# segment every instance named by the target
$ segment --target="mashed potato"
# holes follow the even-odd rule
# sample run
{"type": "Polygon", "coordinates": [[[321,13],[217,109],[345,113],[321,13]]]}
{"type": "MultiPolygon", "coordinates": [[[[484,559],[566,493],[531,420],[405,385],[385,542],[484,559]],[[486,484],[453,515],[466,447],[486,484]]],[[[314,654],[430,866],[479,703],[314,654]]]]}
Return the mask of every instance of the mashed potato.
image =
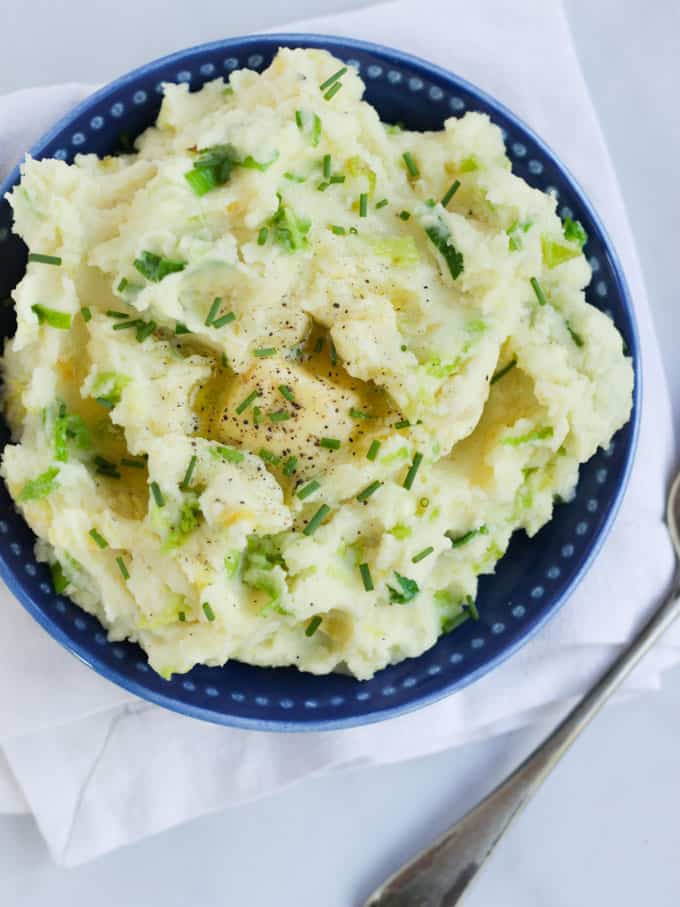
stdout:
{"type": "Polygon", "coordinates": [[[468,617],[474,617],[478,575],[491,572],[517,528],[533,534],[551,518],[554,497],[572,495],[581,464],[629,418],[634,373],[613,323],[583,299],[590,277],[581,225],[556,216],[554,200],[512,175],[499,129],[478,113],[448,119],[440,132],[416,133],[385,125],[362,98],[361,78],[325,52],[282,49],[266,73],[242,70],[190,94],[186,85],[166,85],[158,122],[136,139],[136,153],[115,157],[79,156],[71,167],[57,160],[25,161],[20,185],[10,194],[17,230],[32,251],[25,276],[14,292],[18,326],[4,353],[5,410],[14,437],[3,453],[2,476],[38,539],[37,556],[52,565],[56,588],[103,621],[111,638],[137,640],[162,676],[237,659],[257,665],[291,665],[317,674],[341,669],[365,679],[387,664],[421,653],[468,617]]]}

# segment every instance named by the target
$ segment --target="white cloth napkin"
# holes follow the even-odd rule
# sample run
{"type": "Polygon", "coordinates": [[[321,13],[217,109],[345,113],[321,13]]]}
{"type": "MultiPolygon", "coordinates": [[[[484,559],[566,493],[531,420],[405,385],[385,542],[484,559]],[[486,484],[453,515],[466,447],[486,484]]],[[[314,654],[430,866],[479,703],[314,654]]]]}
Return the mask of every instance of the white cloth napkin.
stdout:
{"type": "MultiPolygon", "coordinates": [[[[55,861],[70,866],[200,814],[265,795],[310,774],[352,764],[398,761],[493,735],[557,713],[584,690],[629,639],[664,591],[671,576],[672,556],[662,519],[665,482],[671,465],[673,446],[668,395],[640,270],[618,186],[582,76],[561,4],[549,0],[453,2],[446,0],[399,1],[297,25],[295,29],[355,36],[399,47],[455,70],[502,100],[545,137],[581,181],[606,223],[625,265],[640,326],[645,378],[641,437],[636,464],[624,504],[605,548],[571,600],[547,627],[518,654],[471,687],[417,713],[377,725],[345,731],[292,735],[237,731],[192,721],[138,701],[99,677],[59,648],[4,590],[0,597],[3,616],[0,643],[0,741],[6,764],[0,759],[0,811],[32,810],[55,861]]],[[[50,123],[89,91],[87,86],[67,85],[21,92],[0,99],[0,175],[50,123]]],[[[680,627],[643,664],[629,682],[627,690],[655,689],[662,670],[680,660],[680,627]]]]}

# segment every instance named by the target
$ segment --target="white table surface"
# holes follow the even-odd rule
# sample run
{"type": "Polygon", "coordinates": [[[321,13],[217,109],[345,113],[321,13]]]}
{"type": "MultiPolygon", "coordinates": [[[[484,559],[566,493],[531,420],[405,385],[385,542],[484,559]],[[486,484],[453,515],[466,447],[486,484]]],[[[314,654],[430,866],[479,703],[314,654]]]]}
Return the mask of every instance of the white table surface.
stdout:
{"type": "MultiPolygon", "coordinates": [[[[54,868],[30,817],[0,817],[0,904],[17,907],[75,907],[96,902],[97,907],[186,907],[190,905],[353,907],[387,874],[487,792],[547,730],[540,727],[397,766],[359,770],[308,780],[276,796],[191,823],[71,871],[54,868]],[[488,769],[484,786],[468,781],[481,762],[488,769]]],[[[608,708],[561,764],[500,847],[468,899],[469,907],[639,907],[676,907],[680,902],[680,771],[680,669],[668,674],[663,692],[608,708]]],[[[621,182],[644,269],[672,393],[676,423],[680,414],[680,362],[675,341],[680,334],[680,299],[673,266],[680,255],[680,190],[676,176],[680,150],[677,86],[680,82],[680,4],[673,0],[565,0],[578,50],[621,182]]],[[[298,17],[361,6],[360,0],[251,0],[246,4],[209,0],[173,5],[164,0],[66,0],[26,0],[4,4],[0,34],[0,93],[30,84],[72,80],[104,81],[150,58],[193,43],[266,28],[298,17]]]]}

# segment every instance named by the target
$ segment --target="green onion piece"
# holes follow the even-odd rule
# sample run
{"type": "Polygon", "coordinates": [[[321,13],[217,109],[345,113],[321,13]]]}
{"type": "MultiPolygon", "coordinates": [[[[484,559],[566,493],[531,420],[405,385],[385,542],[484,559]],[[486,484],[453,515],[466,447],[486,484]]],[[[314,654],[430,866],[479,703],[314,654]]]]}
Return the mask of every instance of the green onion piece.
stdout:
{"type": "Polygon", "coordinates": [[[417,595],[420,590],[416,581],[402,575],[395,571],[395,575],[397,579],[400,589],[395,589],[391,586],[387,585],[390,595],[390,601],[393,603],[405,604],[412,600],[417,595]]]}
{"type": "Polygon", "coordinates": [[[302,110],[295,110],[295,119],[298,129],[302,130],[304,126],[303,115],[302,110]]]}
{"type": "Polygon", "coordinates": [[[357,228],[353,226],[351,226],[348,232],[353,235],[358,235],[358,231],[359,232],[357,228]]]}
{"type": "Polygon", "coordinates": [[[218,297],[213,300],[207,316],[205,320],[205,325],[210,326],[213,320],[217,314],[222,303],[222,299],[218,297]]]}
{"type": "Polygon", "coordinates": [[[341,444],[340,440],[333,438],[324,437],[320,439],[319,444],[320,447],[332,450],[336,450],[340,448],[341,444]]]}
{"type": "Polygon", "coordinates": [[[121,465],[126,467],[144,469],[146,465],[146,461],[142,459],[138,459],[126,458],[125,457],[121,459],[121,465]]]}
{"type": "Polygon", "coordinates": [[[411,215],[410,212],[406,211],[407,210],[402,210],[399,214],[399,216],[402,221],[406,221],[410,219],[411,215]]]}
{"type": "Polygon", "coordinates": [[[306,485],[297,491],[296,495],[300,500],[304,500],[320,488],[320,483],[316,480],[312,480],[306,485]]]}
{"type": "Polygon", "coordinates": [[[318,354],[322,351],[324,343],[324,337],[318,337],[315,343],[314,347],[313,352],[318,354]]]}
{"type": "Polygon", "coordinates": [[[175,327],[175,335],[180,335],[192,333],[184,324],[180,322],[176,322],[175,327]]]}
{"type": "Polygon", "coordinates": [[[289,386],[281,384],[277,387],[282,396],[289,402],[294,402],[294,395],[292,390],[289,386]]]}
{"type": "Polygon", "coordinates": [[[381,446],[381,442],[377,440],[373,440],[370,445],[367,454],[367,458],[371,461],[375,461],[381,446]]]}
{"type": "Polygon", "coordinates": [[[133,265],[144,277],[153,282],[159,282],[170,274],[184,270],[186,266],[186,262],[176,261],[162,257],[148,251],[143,251],[140,257],[133,261],[133,265]]]}
{"type": "Polygon", "coordinates": [[[39,324],[45,323],[51,327],[64,330],[68,330],[71,325],[71,314],[52,309],[39,304],[33,304],[31,308],[38,320],[39,324]]]}
{"type": "Polygon", "coordinates": [[[263,226],[259,231],[257,239],[257,245],[261,246],[265,245],[268,235],[269,230],[267,226],[263,226]]]}
{"type": "Polygon", "coordinates": [[[346,230],[343,226],[337,225],[332,225],[331,228],[332,232],[336,235],[344,235],[346,234],[346,230]]]}
{"type": "Polygon", "coordinates": [[[407,419],[404,419],[399,421],[394,425],[395,429],[402,429],[410,427],[411,422],[407,419]]]}
{"type": "Polygon", "coordinates": [[[215,619],[215,614],[211,606],[207,601],[202,604],[202,609],[208,621],[213,622],[215,619]]]}
{"type": "Polygon", "coordinates": [[[547,299],[541,286],[536,278],[532,277],[530,280],[531,285],[533,289],[537,299],[540,305],[543,306],[547,304],[547,299]]]}
{"type": "Polygon", "coordinates": [[[240,415],[245,412],[253,401],[257,399],[260,395],[259,391],[251,391],[245,399],[240,402],[236,408],[236,412],[240,415]]]}
{"type": "Polygon", "coordinates": [[[191,458],[186,471],[183,479],[180,485],[180,489],[184,491],[188,490],[190,485],[194,470],[196,466],[197,462],[197,456],[193,455],[191,458]]]}
{"type": "Polygon", "coordinates": [[[156,505],[161,509],[165,504],[165,500],[159,485],[155,480],[150,483],[150,488],[154,498],[156,505]]]}
{"type": "Polygon", "coordinates": [[[142,323],[137,319],[126,321],[119,321],[113,325],[113,330],[116,331],[124,330],[132,328],[136,328],[142,323]]]}
{"type": "Polygon", "coordinates": [[[123,577],[127,581],[130,577],[130,575],[126,565],[121,555],[116,558],[116,562],[123,577]]]}
{"type": "Polygon", "coordinates": [[[177,617],[179,622],[186,622],[186,613],[183,611],[178,611],[177,617]]]}
{"type": "Polygon", "coordinates": [[[356,500],[362,503],[366,501],[380,488],[383,483],[378,480],[372,482],[356,495],[356,500]]]}
{"type": "Polygon", "coordinates": [[[117,286],[116,291],[121,293],[125,291],[129,284],[129,282],[126,277],[122,277],[117,286]]]}
{"type": "Polygon", "coordinates": [[[339,174],[335,174],[330,177],[329,182],[331,184],[340,184],[345,183],[346,179],[345,175],[339,174]]]}
{"type": "Polygon", "coordinates": [[[332,166],[331,155],[326,153],[323,158],[322,169],[323,175],[325,179],[330,179],[331,175],[332,166]]]}
{"type": "Polygon", "coordinates": [[[59,473],[59,467],[50,467],[34,479],[27,481],[23,487],[18,497],[18,501],[21,502],[42,499],[52,493],[58,486],[56,479],[59,473]]]}
{"type": "Polygon", "coordinates": [[[193,169],[184,174],[186,180],[195,194],[200,197],[218,186],[212,171],[208,169],[193,169]]]}
{"type": "Polygon", "coordinates": [[[322,617],[316,614],[310,621],[307,626],[305,630],[305,635],[308,637],[312,637],[316,632],[320,626],[322,622],[322,617]]]}
{"type": "Polygon", "coordinates": [[[136,338],[137,342],[142,343],[153,333],[157,326],[155,321],[151,321],[147,323],[139,321],[136,332],[136,338]]]}
{"type": "Polygon", "coordinates": [[[228,312],[219,318],[212,321],[211,326],[216,329],[219,329],[234,321],[236,319],[236,315],[232,312],[228,312]]]}
{"type": "Polygon", "coordinates": [[[91,310],[87,307],[82,307],[80,311],[84,321],[87,322],[91,321],[92,315],[91,310]]]}
{"type": "Polygon", "coordinates": [[[402,157],[408,171],[410,175],[413,179],[417,179],[420,175],[418,167],[410,151],[408,151],[403,153],[402,157]]]}
{"type": "Polygon", "coordinates": [[[50,565],[50,569],[55,593],[60,595],[64,592],[69,584],[69,580],[64,574],[62,566],[58,561],[50,565]]]}
{"type": "Polygon", "coordinates": [[[366,591],[374,591],[374,586],[372,578],[368,564],[364,562],[365,563],[360,564],[359,567],[360,572],[364,587],[366,591]]]}
{"type": "Polygon", "coordinates": [[[443,257],[447,265],[452,278],[455,280],[464,270],[464,259],[462,253],[459,252],[451,240],[451,234],[448,225],[440,218],[438,221],[425,229],[426,234],[435,247],[443,257]]]}
{"type": "Polygon", "coordinates": [[[61,257],[48,255],[39,253],[29,253],[28,260],[30,262],[59,266],[63,263],[61,257]]]}
{"type": "Polygon", "coordinates": [[[261,424],[262,418],[262,411],[260,407],[256,406],[253,409],[253,422],[256,426],[261,424]]]}
{"type": "Polygon", "coordinates": [[[499,370],[495,372],[490,381],[491,386],[492,385],[499,381],[517,365],[517,358],[513,357],[511,361],[499,370]]]}
{"type": "Polygon", "coordinates": [[[92,528],[89,532],[90,537],[92,538],[100,549],[104,549],[108,548],[108,543],[104,537],[100,534],[96,528],[92,528]]]}
{"type": "Polygon", "coordinates": [[[221,445],[211,449],[211,453],[215,458],[219,457],[226,462],[239,463],[245,459],[245,454],[241,451],[232,447],[221,445]]]}
{"type": "Polygon", "coordinates": [[[293,182],[300,183],[304,183],[308,177],[299,176],[289,171],[283,172],[283,177],[288,180],[293,182]]]}
{"type": "Polygon", "coordinates": [[[380,209],[388,205],[388,203],[389,203],[387,198],[382,199],[376,203],[375,207],[376,209],[380,209]]]}
{"type": "Polygon", "coordinates": [[[322,122],[319,116],[315,113],[312,118],[312,127],[310,137],[312,146],[317,147],[319,144],[321,138],[322,128],[322,122]]]}
{"type": "Polygon", "coordinates": [[[412,488],[415,478],[423,459],[423,455],[420,453],[416,453],[414,457],[403,484],[403,487],[409,490],[412,488]]]}
{"type": "Polygon", "coordinates": [[[588,237],[587,233],[580,222],[569,217],[564,219],[563,228],[563,236],[569,241],[574,242],[582,248],[586,244],[588,237]]]}
{"type": "Polygon", "coordinates": [[[289,477],[293,475],[297,471],[298,458],[294,456],[289,456],[284,464],[283,470],[284,474],[289,477]]]}
{"type": "Polygon", "coordinates": [[[469,531],[460,536],[452,536],[449,530],[444,534],[450,540],[453,548],[461,547],[466,544],[478,535],[484,535],[488,534],[487,526],[483,525],[478,528],[469,531]]]}
{"type": "Polygon", "coordinates": [[[324,181],[317,184],[317,191],[323,192],[324,191],[329,187],[330,183],[326,181],[324,181]]]}
{"type": "Polygon", "coordinates": [[[568,321],[567,320],[566,325],[567,329],[573,341],[577,347],[582,348],[584,345],[584,341],[580,334],[573,330],[568,321]]]}
{"type": "Polygon", "coordinates": [[[342,68],[338,70],[322,83],[319,87],[320,91],[324,92],[340,79],[347,71],[347,67],[343,66],[342,68]]]}
{"type": "Polygon", "coordinates": [[[355,419],[370,419],[373,417],[367,413],[357,409],[352,406],[349,411],[350,416],[355,419]]]}
{"type": "Polygon", "coordinates": [[[274,423],[278,423],[286,421],[291,418],[291,414],[284,410],[279,410],[269,414],[270,421],[274,423]]]}
{"type": "Polygon", "coordinates": [[[258,454],[262,460],[271,464],[272,465],[278,465],[280,462],[280,457],[276,455],[272,452],[262,447],[258,452],[258,454]]]}
{"type": "Polygon", "coordinates": [[[303,533],[308,536],[311,536],[316,530],[330,511],[331,508],[327,504],[322,504],[307,524],[303,530],[303,533]]]}
{"type": "Polygon", "coordinates": [[[553,436],[554,431],[551,425],[517,437],[508,437],[501,439],[501,443],[510,446],[517,446],[532,442],[545,440],[553,436]]]}
{"type": "Polygon", "coordinates": [[[259,358],[265,358],[270,357],[276,355],[276,348],[259,348],[254,351],[254,355],[259,358]]]}
{"type": "Polygon", "coordinates": [[[448,204],[458,190],[461,184],[457,178],[451,185],[442,198],[441,203],[444,208],[446,208],[448,204]]]}
{"type": "Polygon", "coordinates": [[[324,100],[329,101],[340,91],[342,87],[342,83],[338,82],[335,82],[324,95],[324,100]]]}
{"type": "Polygon", "coordinates": [[[368,193],[361,193],[359,199],[359,213],[360,217],[366,217],[368,212],[368,193]]]}
{"type": "Polygon", "coordinates": [[[334,342],[330,338],[329,343],[330,361],[332,366],[337,365],[338,360],[337,353],[334,342]]]}
{"type": "Polygon", "coordinates": [[[429,546],[418,553],[411,558],[411,562],[415,564],[421,561],[430,555],[434,550],[433,546],[429,546]]]}

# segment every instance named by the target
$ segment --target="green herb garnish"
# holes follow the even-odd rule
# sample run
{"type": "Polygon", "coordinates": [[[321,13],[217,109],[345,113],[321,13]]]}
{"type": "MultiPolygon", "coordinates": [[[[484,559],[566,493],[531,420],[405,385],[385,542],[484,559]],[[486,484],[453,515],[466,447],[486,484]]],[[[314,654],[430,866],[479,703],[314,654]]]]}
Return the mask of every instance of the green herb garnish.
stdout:
{"type": "Polygon", "coordinates": [[[441,218],[438,218],[437,223],[425,228],[425,233],[433,244],[443,257],[447,265],[452,278],[455,279],[464,271],[464,261],[462,253],[457,250],[451,239],[451,234],[448,227],[441,218]]]}
{"type": "Polygon", "coordinates": [[[403,487],[410,491],[423,459],[423,455],[420,453],[415,453],[412,463],[404,480],[403,487]]]}
{"type": "Polygon", "coordinates": [[[285,204],[280,193],[278,197],[279,202],[277,210],[270,220],[276,242],[290,253],[306,248],[307,244],[307,235],[311,225],[309,220],[297,216],[289,206],[285,204]]]}
{"type": "Polygon", "coordinates": [[[478,535],[484,535],[488,534],[487,526],[483,525],[478,528],[469,531],[459,536],[453,536],[449,530],[443,534],[451,541],[452,548],[457,548],[466,544],[478,535]]]}
{"type": "Polygon", "coordinates": [[[159,282],[170,274],[182,271],[186,266],[186,262],[178,261],[165,258],[148,251],[143,251],[139,258],[135,259],[133,264],[137,271],[142,274],[145,278],[153,282],[159,282]]]}
{"type": "Polygon", "coordinates": [[[406,221],[410,219],[411,215],[410,212],[406,211],[407,210],[402,210],[398,215],[402,221],[406,221]]]}
{"type": "Polygon", "coordinates": [[[80,311],[83,319],[86,323],[90,321],[92,317],[91,311],[89,307],[82,307],[80,311]]]}
{"type": "Polygon", "coordinates": [[[267,240],[269,231],[268,227],[264,226],[258,231],[257,244],[260,246],[264,246],[267,240]]]}
{"type": "Polygon", "coordinates": [[[375,461],[381,446],[381,442],[378,440],[373,440],[370,445],[367,454],[367,458],[371,461],[375,461]]]}
{"type": "Polygon", "coordinates": [[[530,280],[530,283],[533,289],[537,299],[540,305],[543,306],[547,304],[547,299],[541,286],[536,278],[532,277],[530,280]]]}
{"type": "Polygon", "coordinates": [[[128,569],[121,555],[116,558],[116,562],[123,577],[127,581],[130,577],[128,569]]]}
{"type": "Polygon", "coordinates": [[[210,448],[211,453],[214,457],[218,457],[227,462],[234,463],[241,463],[245,458],[245,454],[241,451],[235,448],[223,445],[220,445],[216,447],[210,448]]]}
{"type": "Polygon", "coordinates": [[[340,448],[341,444],[340,440],[333,438],[324,437],[319,440],[319,446],[326,449],[332,450],[336,450],[340,448]]]}
{"type": "Polygon", "coordinates": [[[494,373],[490,381],[491,386],[492,385],[499,381],[513,369],[517,364],[517,358],[513,357],[510,362],[500,369],[494,373]]]}
{"type": "Polygon", "coordinates": [[[368,193],[361,193],[359,197],[359,213],[360,217],[367,217],[368,211],[368,193]]]}
{"type": "Polygon", "coordinates": [[[375,207],[376,209],[380,209],[388,205],[389,203],[388,199],[387,198],[383,198],[376,203],[375,207]]]}
{"type": "Polygon", "coordinates": [[[155,480],[150,483],[150,488],[155,501],[157,507],[162,508],[165,504],[165,500],[159,485],[155,480]]]}
{"type": "Polygon", "coordinates": [[[55,593],[60,595],[65,591],[69,584],[69,580],[66,576],[60,563],[58,561],[50,565],[50,569],[55,593]]]}
{"type": "Polygon", "coordinates": [[[332,225],[331,227],[331,231],[336,235],[344,235],[346,234],[346,230],[343,226],[337,225],[332,225]]]}
{"type": "Polygon", "coordinates": [[[146,461],[143,459],[139,460],[130,458],[123,457],[121,461],[120,465],[126,467],[133,468],[144,469],[146,465],[146,461]]]}
{"type": "Polygon", "coordinates": [[[260,358],[266,358],[274,356],[277,352],[276,348],[259,348],[254,350],[255,357],[260,358]]]}
{"type": "Polygon", "coordinates": [[[568,331],[573,341],[577,347],[582,348],[584,345],[584,341],[580,334],[573,330],[571,326],[568,321],[565,323],[568,331]]]}
{"type": "Polygon", "coordinates": [[[35,478],[26,482],[18,496],[17,501],[24,502],[41,499],[46,497],[54,491],[58,486],[56,479],[59,473],[59,467],[51,467],[35,478]]]}
{"type": "Polygon", "coordinates": [[[580,222],[569,217],[564,219],[563,228],[563,236],[569,241],[577,244],[581,249],[585,245],[588,239],[587,233],[580,222]]]}
{"type": "Polygon", "coordinates": [[[372,482],[356,495],[356,500],[362,503],[366,501],[380,488],[383,483],[378,480],[372,482]]]}
{"type": "Polygon", "coordinates": [[[62,265],[62,261],[61,257],[37,253],[28,253],[28,261],[32,262],[58,266],[62,265]]]}
{"type": "Polygon", "coordinates": [[[108,543],[106,539],[100,534],[96,528],[92,528],[89,532],[90,537],[92,538],[100,549],[104,549],[108,548],[108,543]]]}
{"type": "Polygon", "coordinates": [[[342,86],[342,82],[335,82],[328,90],[324,95],[324,100],[329,101],[341,90],[342,86]]]}
{"type": "Polygon", "coordinates": [[[186,471],[183,479],[179,486],[181,490],[185,491],[189,488],[193,474],[195,468],[197,463],[197,456],[193,455],[191,458],[186,471]]]}
{"type": "Polygon", "coordinates": [[[290,477],[296,472],[298,463],[298,458],[294,456],[289,456],[284,464],[283,471],[284,475],[290,477]]]}
{"type": "Polygon", "coordinates": [[[255,399],[259,396],[259,392],[256,390],[254,390],[249,394],[244,399],[236,408],[236,413],[240,415],[246,410],[255,399]]]}
{"type": "Polygon", "coordinates": [[[272,423],[278,423],[286,421],[291,418],[291,414],[284,410],[279,410],[269,414],[269,418],[272,423]]]}
{"type": "Polygon", "coordinates": [[[420,172],[418,167],[410,151],[405,151],[402,156],[403,159],[409,174],[411,178],[416,179],[420,176],[420,172]]]}
{"type": "Polygon", "coordinates": [[[279,465],[280,461],[280,457],[265,448],[261,448],[258,452],[259,457],[266,462],[267,462],[274,466],[279,465]]]}
{"type": "Polygon", "coordinates": [[[39,324],[46,324],[51,327],[64,330],[68,330],[71,325],[71,314],[49,308],[41,304],[33,304],[31,308],[38,320],[39,324]]]}
{"type": "Polygon", "coordinates": [[[176,322],[175,327],[175,335],[180,335],[192,333],[184,324],[180,322],[176,322]]]}
{"type": "Polygon", "coordinates": [[[456,193],[461,185],[460,181],[456,178],[444,195],[441,200],[441,205],[445,208],[456,193]]]}
{"type": "Polygon", "coordinates": [[[185,173],[185,178],[196,195],[201,196],[209,191],[225,184],[230,180],[232,171],[239,161],[235,148],[231,145],[217,145],[200,151],[198,160],[194,162],[193,169],[185,173]]]}
{"type": "Polygon", "coordinates": [[[322,504],[307,524],[303,530],[303,533],[308,536],[311,536],[316,530],[330,511],[331,509],[328,505],[322,504]]]}
{"type": "Polygon", "coordinates": [[[202,602],[202,609],[208,621],[211,622],[215,621],[215,614],[211,606],[208,602],[202,602]]]}
{"type": "Polygon", "coordinates": [[[429,546],[418,553],[411,558],[411,562],[415,564],[421,561],[430,555],[434,550],[433,546],[429,546]]]}
{"type": "Polygon", "coordinates": [[[322,617],[316,614],[309,622],[305,630],[305,635],[308,637],[312,637],[316,632],[320,626],[322,622],[322,617]]]}
{"type": "Polygon", "coordinates": [[[362,419],[369,420],[373,418],[370,414],[352,407],[349,410],[350,416],[355,419],[362,419]]]}
{"type": "Polygon", "coordinates": [[[324,92],[340,79],[347,71],[347,66],[343,66],[342,68],[338,70],[334,73],[319,86],[320,91],[324,92]]]}
{"type": "Polygon", "coordinates": [[[372,578],[368,564],[364,562],[365,563],[360,564],[359,568],[363,584],[366,591],[374,591],[374,586],[372,578]]]}
{"type": "Polygon", "coordinates": [[[320,483],[316,480],[312,480],[307,484],[297,491],[296,495],[300,500],[304,500],[314,493],[314,492],[320,488],[320,483]]]}
{"type": "Polygon", "coordinates": [[[294,402],[294,395],[292,390],[289,386],[281,384],[277,387],[282,396],[289,402],[294,402]]]}
{"type": "Polygon", "coordinates": [[[419,587],[416,581],[403,576],[395,570],[395,575],[400,588],[399,590],[389,585],[387,587],[389,591],[390,602],[395,603],[404,604],[409,602],[414,599],[419,592],[419,587]]]}

